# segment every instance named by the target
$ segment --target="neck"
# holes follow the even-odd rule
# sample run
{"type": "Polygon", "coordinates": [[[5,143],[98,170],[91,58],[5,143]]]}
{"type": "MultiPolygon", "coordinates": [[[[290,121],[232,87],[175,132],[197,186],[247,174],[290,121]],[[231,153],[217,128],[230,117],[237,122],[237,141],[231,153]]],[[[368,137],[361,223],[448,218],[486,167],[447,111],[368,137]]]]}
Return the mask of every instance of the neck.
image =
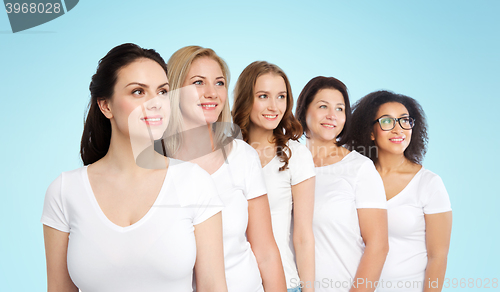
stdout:
{"type": "Polygon", "coordinates": [[[323,159],[327,157],[332,157],[344,152],[345,148],[336,145],[335,140],[324,140],[312,138],[308,138],[306,141],[306,146],[310,151],[314,159],[323,159]]]}
{"type": "Polygon", "coordinates": [[[412,163],[402,154],[396,154],[381,152],[379,151],[377,160],[376,165],[377,170],[382,174],[399,171],[410,163],[412,163]]]}
{"type": "Polygon", "coordinates": [[[182,160],[190,160],[201,157],[212,152],[214,149],[214,134],[211,127],[211,124],[208,124],[196,127],[187,130],[182,131],[182,144],[176,156],[177,157],[182,160]]]}
{"type": "Polygon", "coordinates": [[[273,130],[270,130],[259,127],[257,127],[252,124],[251,123],[249,130],[249,135],[248,144],[249,144],[254,148],[258,150],[261,149],[269,147],[274,147],[275,143],[273,142],[274,138],[273,130]]]}
{"type": "Polygon", "coordinates": [[[131,141],[130,137],[116,134],[112,134],[110,142],[110,146],[107,153],[103,158],[103,162],[107,163],[110,171],[126,172],[133,173],[142,172],[147,169],[153,169],[166,168],[165,159],[154,151],[153,143],[145,140],[132,139],[131,141]],[[157,159],[160,157],[164,159],[157,159]]]}

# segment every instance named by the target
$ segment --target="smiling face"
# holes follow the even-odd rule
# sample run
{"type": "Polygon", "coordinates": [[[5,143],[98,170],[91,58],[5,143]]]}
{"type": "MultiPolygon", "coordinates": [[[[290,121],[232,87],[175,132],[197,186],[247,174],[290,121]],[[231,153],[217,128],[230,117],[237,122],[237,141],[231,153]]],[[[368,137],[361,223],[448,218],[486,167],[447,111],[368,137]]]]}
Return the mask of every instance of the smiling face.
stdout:
{"type": "Polygon", "coordinates": [[[330,89],[328,88],[319,90],[312,101],[307,108],[306,117],[306,122],[308,130],[306,134],[311,139],[316,139],[324,141],[333,141],[342,131],[346,121],[345,104],[343,96],[341,92],[335,89],[330,89]]]}
{"type": "Polygon", "coordinates": [[[200,124],[213,123],[217,121],[224,107],[227,97],[226,81],[219,63],[208,57],[200,57],[193,61],[184,81],[180,101],[180,106],[185,125],[190,126],[190,125],[199,126],[200,124]]]}
{"type": "Polygon", "coordinates": [[[168,86],[168,82],[166,74],[162,67],[156,62],[146,58],[142,58],[135,61],[126,66],[122,67],[117,74],[117,79],[114,89],[113,95],[109,101],[101,100],[99,103],[101,109],[106,117],[110,119],[113,133],[117,134],[119,133],[128,136],[132,139],[138,138],[140,139],[144,138],[150,140],[160,138],[168,125],[170,110],[167,96],[168,86]]]}
{"type": "Polygon", "coordinates": [[[269,73],[261,75],[257,79],[254,88],[254,100],[252,110],[250,114],[250,118],[252,125],[267,130],[274,130],[279,124],[286,110],[287,104],[286,97],[287,99],[287,88],[284,79],[279,75],[269,73]]]}
{"type": "MultiPolygon", "coordinates": [[[[401,128],[400,124],[396,122],[394,128],[391,130],[386,131],[382,130],[378,122],[373,125],[372,140],[374,140],[375,144],[378,148],[379,153],[386,153],[403,155],[410,142],[412,131],[411,129],[407,130],[401,128]]],[[[388,102],[380,106],[377,112],[376,118],[378,119],[383,117],[394,118],[409,117],[409,113],[405,106],[400,103],[394,102],[388,102]]]]}

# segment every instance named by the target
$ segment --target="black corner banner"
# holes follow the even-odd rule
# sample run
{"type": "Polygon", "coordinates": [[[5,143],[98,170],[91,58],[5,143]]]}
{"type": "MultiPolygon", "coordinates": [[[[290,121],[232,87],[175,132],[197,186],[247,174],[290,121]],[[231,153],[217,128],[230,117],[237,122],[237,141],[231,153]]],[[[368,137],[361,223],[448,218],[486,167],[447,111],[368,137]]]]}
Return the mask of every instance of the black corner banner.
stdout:
{"type": "Polygon", "coordinates": [[[26,0],[20,1],[4,0],[5,7],[13,33],[32,28],[50,21],[61,16],[73,9],[78,4],[79,0],[36,0],[36,2],[29,2],[35,0],[26,0]]]}

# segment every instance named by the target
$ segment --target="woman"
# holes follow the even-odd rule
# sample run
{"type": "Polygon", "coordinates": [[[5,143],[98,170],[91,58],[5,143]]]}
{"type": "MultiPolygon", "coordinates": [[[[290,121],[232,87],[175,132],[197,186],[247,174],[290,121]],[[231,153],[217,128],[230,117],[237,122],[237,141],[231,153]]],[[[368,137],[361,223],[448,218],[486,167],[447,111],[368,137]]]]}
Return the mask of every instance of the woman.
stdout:
{"type": "Polygon", "coordinates": [[[44,233],[47,263],[48,291],[171,291],[192,291],[192,279],[194,266],[198,286],[207,291],[227,291],[224,276],[222,241],[221,204],[209,175],[196,165],[187,163],[177,163],[158,154],[150,153],[156,162],[148,169],[139,167],[136,163],[137,154],[151,145],[153,140],[160,138],[169,123],[170,106],[167,98],[168,82],[165,61],[153,50],[143,49],[133,44],[123,44],[112,49],[100,62],[90,85],[91,101],[81,141],[81,156],[85,167],[63,173],[48,187],[41,221],[44,225],[44,233]]]}
{"type": "Polygon", "coordinates": [[[451,231],[452,217],[450,201],[446,190],[440,177],[422,166],[422,161],[426,152],[427,136],[427,127],[424,113],[418,102],[409,97],[386,91],[378,91],[369,94],[357,102],[354,107],[353,118],[353,148],[363,149],[368,157],[373,161],[383,180],[388,207],[389,235],[390,250],[382,272],[380,287],[377,291],[441,291],[445,275],[451,231]]]}
{"type": "Polygon", "coordinates": [[[288,291],[300,291],[300,286],[304,286],[303,291],[313,291],[312,283],[314,279],[314,239],[312,229],[314,182],[314,168],[311,155],[305,146],[296,141],[302,134],[301,127],[292,114],[293,100],[290,84],[286,75],[278,66],[266,62],[260,61],[248,65],[241,74],[235,87],[233,115],[234,122],[241,128],[244,140],[257,150],[266,180],[272,219],[273,232],[281,255],[288,291]],[[311,285],[301,285],[302,281],[311,285]],[[290,237],[293,232],[293,243],[290,237]]]}
{"type": "Polygon", "coordinates": [[[172,87],[172,117],[181,121],[178,128],[172,128],[168,137],[164,139],[167,154],[178,159],[195,162],[211,174],[225,207],[222,212],[223,228],[224,256],[228,291],[246,292],[265,291],[284,291],[284,277],[278,250],[272,234],[270,213],[266,190],[257,154],[250,146],[240,140],[232,138],[231,120],[227,95],[227,88],[229,80],[229,72],[226,64],[213,50],[196,46],[189,46],[180,49],[172,55],[168,62],[170,80],[172,87]]]}
{"type": "Polygon", "coordinates": [[[316,168],[316,185],[313,226],[316,245],[316,277],[317,291],[375,291],[374,283],[379,279],[388,249],[387,234],[387,214],[382,181],[371,161],[355,151],[350,151],[343,147],[347,140],[350,123],[350,103],[346,86],[336,78],[318,76],[309,81],[302,91],[298,99],[296,115],[304,130],[307,140],[307,146],[312,154],[316,168]]]}

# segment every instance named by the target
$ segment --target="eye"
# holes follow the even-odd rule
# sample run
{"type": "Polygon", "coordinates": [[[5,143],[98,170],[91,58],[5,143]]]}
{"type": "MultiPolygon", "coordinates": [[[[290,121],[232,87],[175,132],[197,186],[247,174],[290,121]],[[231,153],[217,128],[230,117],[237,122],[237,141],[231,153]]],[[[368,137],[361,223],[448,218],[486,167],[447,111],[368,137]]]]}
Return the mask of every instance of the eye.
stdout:
{"type": "Polygon", "coordinates": [[[266,94],[262,94],[258,96],[259,99],[263,99],[268,97],[267,96],[266,94]]]}
{"type": "Polygon", "coordinates": [[[327,107],[326,105],[320,105],[319,108],[324,109],[328,108],[327,107]]]}
{"type": "Polygon", "coordinates": [[[345,110],[341,107],[337,107],[339,108],[336,108],[336,110],[341,112],[345,110]]]}
{"type": "Polygon", "coordinates": [[[216,84],[216,85],[221,86],[225,86],[225,85],[224,81],[218,81],[216,84]]]}
{"type": "Polygon", "coordinates": [[[279,94],[278,99],[284,99],[287,97],[284,95],[280,95],[279,94]]]}
{"type": "Polygon", "coordinates": [[[144,93],[144,90],[142,89],[134,89],[132,92],[133,95],[140,95],[144,93]]]}
{"type": "Polygon", "coordinates": [[[168,92],[168,90],[166,89],[161,89],[159,92],[160,95],[166,95],[168,92]]]}
{"type": "Polygon", "coordinates": [[[380,123],[383,124],[391,124],[392,122],[392,118],[384,118],[380,120],[380,123]]]}
{"type": "Polygon", "coordinates": [[[202,80],[197,80],[192,83],[195,85],[202,85],[203,84],[202,80]]]}

